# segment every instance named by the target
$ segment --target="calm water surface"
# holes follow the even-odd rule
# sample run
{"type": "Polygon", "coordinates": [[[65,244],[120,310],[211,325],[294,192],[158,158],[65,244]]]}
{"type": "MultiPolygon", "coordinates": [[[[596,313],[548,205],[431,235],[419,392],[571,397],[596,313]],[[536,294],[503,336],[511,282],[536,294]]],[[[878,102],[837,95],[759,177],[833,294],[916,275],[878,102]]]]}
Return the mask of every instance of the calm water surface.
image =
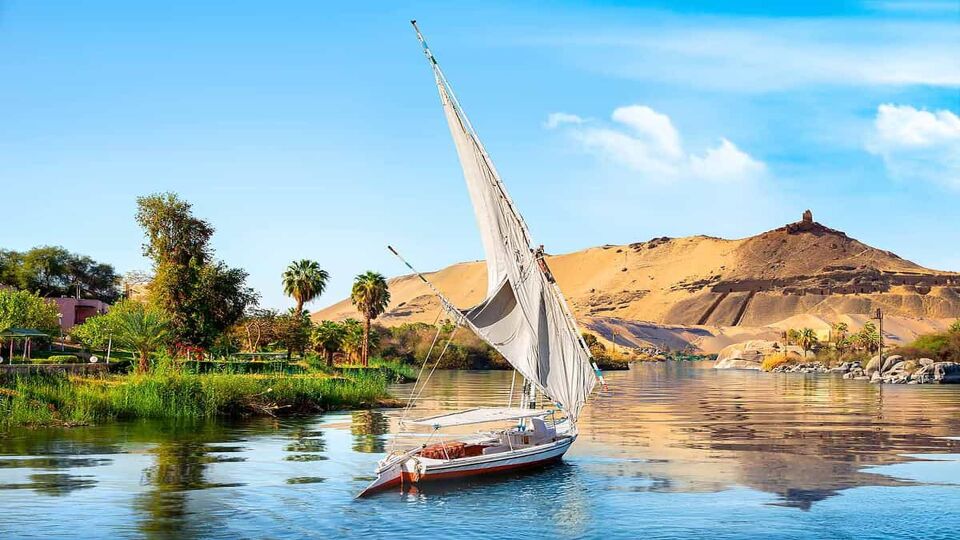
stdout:
{"type": "MultiPolygon", "coordinates": [[[[626,538],[960,538],[960,437],[960,395],[960,386],[878,386],[826,376],[715,371],[703,364],[658,364],[607,374],[611,390],[595,397],[584,413],[580,438],[559,466],[493,481],[477,481],[353,500],[389,443],[401,411],[368,411],[325,415],[306,419],[191,424],[132,422],[85,428],[17,431],[0,438],[0,538],[122,537],[233,538],[367,537],[372,538],[509,538],[513,537],[626,538]]],[[[511,374],[502,372],[437,372],[416,415],[473,406],[506,404],[511,374]]],[[[399,396],[410,391],[407,385],[394,388],[399,396]]]]}

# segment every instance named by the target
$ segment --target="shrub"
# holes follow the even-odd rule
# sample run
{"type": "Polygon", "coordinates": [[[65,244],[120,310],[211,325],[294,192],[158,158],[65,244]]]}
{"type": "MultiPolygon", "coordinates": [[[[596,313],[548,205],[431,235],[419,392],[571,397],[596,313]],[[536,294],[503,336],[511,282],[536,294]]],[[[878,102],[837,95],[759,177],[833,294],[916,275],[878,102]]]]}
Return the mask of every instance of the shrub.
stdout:
{"type": "Polygon", "coordinates": [[[58,331],[59,325],[58,319],[59,309],[54,301],[40,297],[35,293],[0,288],[0,331],[11,327],[20,328],[35,329],[53,335],[58,331]]]}
{"type": "Polygon", "coordinates": [[[767,355],[761,364],[761,369],[764,371],[770,371],[782,365],[786,365],[796,363],[795,359],[789,357],[783,353],[774,353],[776,354],[767,355]]]}
{"type": "Polygon", "coordinates": [[[928,357],[940,361],[960,361],[960,333],[950,330],[946,332],[922,335],[908,345],[896,349],[892,352],[908,358],[928,357]]]}
{"type": "Polygon", "coordinates": [[[54,364],[73,363],[77,363],[82,361],[75,355],[69,354],[61,354],[59,355],[52,355],[46,358],[42,359],[35,359],[34,362],[37,363],[54,364]]]}

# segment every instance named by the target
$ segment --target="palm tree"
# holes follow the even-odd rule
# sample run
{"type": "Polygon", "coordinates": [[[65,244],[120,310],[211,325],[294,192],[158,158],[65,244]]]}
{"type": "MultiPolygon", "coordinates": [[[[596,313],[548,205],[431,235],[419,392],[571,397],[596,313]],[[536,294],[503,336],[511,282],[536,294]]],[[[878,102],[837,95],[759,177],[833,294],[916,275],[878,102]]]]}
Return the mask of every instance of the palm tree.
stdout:
{"type": "Polygon", "coordinates": [[[843,322],[838,322],[831,325],[831,332],[833,340],[837,342],[844,338],[848,335],[849,328],[847,323],[843,322]]]}
{"type": "Polygon", "coordinates": [[[341,347],[343,351],[347,356],[350,362],[352,363],[359,357],[361,352],[364,333],[363,328],[363,324],[355,319],[349,318],[342,322],[344,331],[344,335],[341,347]]]}
{"type": "Polygon", "coordinates": [[[143,373],[149,370],[149,355],[166,344],[170,335],[170,319],[164,311],[156,307],[146,305],[136,301],[131,300],[121,302],[112,309],[109,316],[114,319],[117,346],[135,351],[139,359],[137,372],[143,373]]]}
{"type": "Polygon", "coordinates": [[[296,313],[300,314],[303,310],[303,305],[317,298],[324,292],[329,276],[328,272],[320,268],[319,264],[314,261],[303,259],[290,264],[282,275],[284,293],[296,300],[296,313]]]}
{"type": "Polygon", "coordinates": [[[361,351],[361,365],[368,366],[370,326],[371,320],[375,319],[385,311],[390,301],[390,293],[384,276],[375,272],[369,271],[356,277],[352,288],[351,297],[352,302],[364,317],[364,333],[361,351]]]}
{"type": "Polygon", "coordinates": [[[877,347],[880,338],[879,333],[875,324],[869,321],[867,321],[860,332],[853,337],[857,345],[868,352],[873,352],[877,347]]]}
{"type": "Polygon", "coordinates": [[[322,351],[326,357],[326,362],[328,366],[332,366],[334,354],[342,349],[346,333],[346,326],[333,321],[322,321],[315,329],[312,337],[314,346],[322,351]]]}
{"type": "Polygon", "coordinates": [[[834,347],[837,351],[840,359],[842,357],[845,349],[849,347],[851,341],[848,338],[849,327],[847,323],[843,322],[836,322],[831,325],[831,337],[833,341],[834,347]]]}
{"type": "Polygon", "coordinates": [[[810,328],[804,328],[799,333],[798,343],[804,350],[805,354],[813,349],[817,345],[818,341],[816,332],[810,328]]]}

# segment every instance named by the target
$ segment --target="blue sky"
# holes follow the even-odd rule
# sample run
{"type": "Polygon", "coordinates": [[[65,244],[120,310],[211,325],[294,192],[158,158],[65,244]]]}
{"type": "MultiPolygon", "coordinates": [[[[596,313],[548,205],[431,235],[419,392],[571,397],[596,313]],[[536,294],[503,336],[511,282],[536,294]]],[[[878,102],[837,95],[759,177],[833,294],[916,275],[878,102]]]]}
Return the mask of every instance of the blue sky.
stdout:
{"type": "Polygon", "coordinates": [[[807,207],[826,225],[927,266],[960,271],[960,10],[955,0],[840,2],[708,2],[478,3],[469,7],[449,2],[74,2],[0,0],[0,183],[3,187],[0,247],[15,249],[54,243],[114,264],[121,271],[150,269],[140,253],[141,232],[133,222],[136,195],[175,190],[216,226],[216,253],[229,264],[245,268],[267,307],[288,307],[278,280],[285,265],[296,258],[316,258],[334,277],[316,308],[345,296],[353,276],[370,268],[392,276],[404,270],[384,248],[390,242],[424,271],[483,256],[466,192],[429,71],[407,21],[416,17],[538,241],[554,254],[595,245],[694,234],[741,238],[796,220],[807,207]]]}

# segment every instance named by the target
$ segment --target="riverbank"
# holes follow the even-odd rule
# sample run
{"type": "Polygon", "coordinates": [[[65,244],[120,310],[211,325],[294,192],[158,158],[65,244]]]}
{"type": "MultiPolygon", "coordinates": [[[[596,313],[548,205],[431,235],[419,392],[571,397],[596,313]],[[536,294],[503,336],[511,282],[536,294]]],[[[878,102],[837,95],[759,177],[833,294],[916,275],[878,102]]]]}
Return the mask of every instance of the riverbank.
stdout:
{"type": "Polygon", "coordinates": [[[292,415],[337,410],[389,407],[398,405],[387,390],[387,385],[395,380],[385,375],[382,369],[353,370],[348,376],[323,373],[295,374],[260,374],[194,373],[162,370],[154,373],[91,377],[37,374],[10,378],[0,384],[0,429],[18,426],[75,426],[126,418],[199,418],[292,415]]]}

